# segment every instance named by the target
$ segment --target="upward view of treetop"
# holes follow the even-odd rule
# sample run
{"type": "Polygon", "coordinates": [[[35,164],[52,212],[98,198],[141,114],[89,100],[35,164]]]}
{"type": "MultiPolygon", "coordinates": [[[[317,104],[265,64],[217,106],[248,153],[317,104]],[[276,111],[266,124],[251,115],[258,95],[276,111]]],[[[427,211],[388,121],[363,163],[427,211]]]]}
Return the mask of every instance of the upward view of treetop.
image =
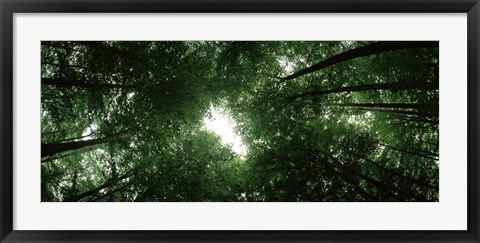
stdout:
{"type": "Polygon", "coordinates": [[[361,202],[366,201],[387,202],[439,201],[439,43],[435,41],[238,41],[42,41],[41,46],[41,200],[48,202],[99,202],[103,201],[136,202],[239,202],[243,201],[290,202],[361,202]]]}

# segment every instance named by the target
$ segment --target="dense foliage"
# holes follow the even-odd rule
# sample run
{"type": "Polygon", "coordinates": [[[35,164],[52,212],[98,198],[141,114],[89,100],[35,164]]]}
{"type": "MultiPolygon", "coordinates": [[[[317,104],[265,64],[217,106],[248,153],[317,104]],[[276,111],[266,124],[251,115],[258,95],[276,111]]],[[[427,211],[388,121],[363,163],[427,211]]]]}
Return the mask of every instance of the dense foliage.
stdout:
{"type": "Polygon", "coordinates": [[[42,201],[335,201],[438,201],[439,185],[439,76],[438,42],[300,42],[275,41],[233,42],[224,41],[122,42],[43,41],[41,46],[42,138],[42,201]],[[215,110],[221,110],[234,121],[236,132],[247,148],[244,154],[236,152],[211,129],[206,129],[204,121],[212,117],[215,110]]]}

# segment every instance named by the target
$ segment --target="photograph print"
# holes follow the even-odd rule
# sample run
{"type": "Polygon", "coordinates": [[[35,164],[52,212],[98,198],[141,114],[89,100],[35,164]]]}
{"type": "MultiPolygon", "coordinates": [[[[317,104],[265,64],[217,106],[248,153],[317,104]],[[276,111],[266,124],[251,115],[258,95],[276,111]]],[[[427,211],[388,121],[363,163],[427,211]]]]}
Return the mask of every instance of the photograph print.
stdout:
{"type": "Polygon", "coordinates": [[[41,41],[41,202],[439,202],[439,41],[357,41],[342,41],[41,41]]]}

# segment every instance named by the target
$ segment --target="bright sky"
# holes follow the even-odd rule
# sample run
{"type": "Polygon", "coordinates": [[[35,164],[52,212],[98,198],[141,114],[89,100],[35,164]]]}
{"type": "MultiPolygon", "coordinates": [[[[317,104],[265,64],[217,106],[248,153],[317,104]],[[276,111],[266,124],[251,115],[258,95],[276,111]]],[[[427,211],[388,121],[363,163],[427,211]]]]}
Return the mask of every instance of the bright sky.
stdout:
{"type": "Polygon", "coordinates": [[[280,65],[284,70],[286,74],[287,75],[292,74],[295,67],[295,64],[293,62],[289,61],[285,58],[282,58],[279,60],[278,61],[280,65]]]}
{"type": "Polygon", "coordinates": [[[206,116],[203,120],[203,125],[205,129],[213,132],[218,135],[221,139],[222,144],[226,146],[231,146],[232,151],[244,158],[247,153],[247,149],[243,142],[241,138],[235,131],[236,123],[225,109],[211,106],[209,110],[211,114],[211,118],[206,116]]]}
{"type": "Polygon", "coordinates": [[[88,140],[92,139],[92,136],[91,136],[93,132],[95,132],[98,128],[99,127],[95,124],[91,124],[82,134],[82,136],[85,136],[81,139],[84,140],[88,140]]]}

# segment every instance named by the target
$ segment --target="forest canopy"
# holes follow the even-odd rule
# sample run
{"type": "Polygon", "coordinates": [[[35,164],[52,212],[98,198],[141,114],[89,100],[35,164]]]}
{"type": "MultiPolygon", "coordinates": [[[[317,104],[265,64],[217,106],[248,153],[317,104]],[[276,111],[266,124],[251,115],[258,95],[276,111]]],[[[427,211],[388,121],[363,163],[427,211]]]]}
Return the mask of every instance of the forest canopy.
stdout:
{"type": "Polygon", "coordinates": [[[41,41],[41,200],[45,202],[162,202],[239,202],[246,201],[287,202],[360,202],[367,201],[384,202],[439,201],[439,42],[433,41],[41,41]]]}

